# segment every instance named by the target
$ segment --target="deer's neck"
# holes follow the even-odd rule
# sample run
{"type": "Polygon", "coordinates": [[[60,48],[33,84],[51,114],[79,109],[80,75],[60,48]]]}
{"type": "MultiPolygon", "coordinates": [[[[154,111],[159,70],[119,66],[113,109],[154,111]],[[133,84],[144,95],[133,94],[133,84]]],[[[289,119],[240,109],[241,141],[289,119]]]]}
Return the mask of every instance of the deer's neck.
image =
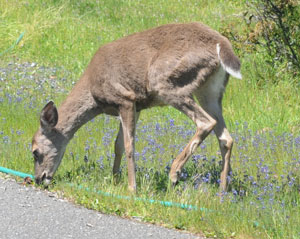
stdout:
{"type": "Polygon", "coordinates": [[[66,99],[58,109],[58,113],[59,119],[56,127],[69,141],[73,137],[76,132],[82,125],[86,123],[100,113],[98,106],[91,94],[89,90],[89,87],[86,80],[83,77],[75,86],[71,92],[66,99]]]}

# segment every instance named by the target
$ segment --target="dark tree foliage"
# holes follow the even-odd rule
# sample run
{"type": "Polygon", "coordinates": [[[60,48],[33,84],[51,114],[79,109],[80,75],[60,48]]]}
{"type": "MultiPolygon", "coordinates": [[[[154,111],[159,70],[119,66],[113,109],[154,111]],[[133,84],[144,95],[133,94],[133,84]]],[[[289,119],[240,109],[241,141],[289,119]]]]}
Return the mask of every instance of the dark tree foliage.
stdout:
{"type": "Polygon", "coordinates": [[[276,65],[279,63],[286,63],[286,68],[294,73],[294,76],[299,76],[300,66],[300,0],[250,0],[246,2],[251,12],[249,17],[247,20],[252,23],[255,22],[254,30],[250,36],[250,39],[253,43],[265,46],[270,57],[270,63],[276,65]]]}

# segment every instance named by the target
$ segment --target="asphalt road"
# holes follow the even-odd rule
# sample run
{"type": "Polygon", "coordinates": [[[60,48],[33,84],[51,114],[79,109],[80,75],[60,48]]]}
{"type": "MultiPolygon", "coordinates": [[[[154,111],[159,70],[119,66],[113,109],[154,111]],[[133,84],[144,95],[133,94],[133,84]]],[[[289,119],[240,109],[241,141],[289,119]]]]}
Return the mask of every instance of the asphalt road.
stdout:
{"type": "Polygon", "coordinates": [[[107,215],[75,205],[63,199],[57,198],[53,193],[36,189],[32,187],[26,187],[9,178],[4,179],[0,177],[0,239],[25,239],[29,238],[50,239],[78,238],[82,239],[87,238],[115,239],[132,238],[136,239],[157,238],[201,238],[194,235],[136,221],[122,218],[115,216],[107,215]]]}

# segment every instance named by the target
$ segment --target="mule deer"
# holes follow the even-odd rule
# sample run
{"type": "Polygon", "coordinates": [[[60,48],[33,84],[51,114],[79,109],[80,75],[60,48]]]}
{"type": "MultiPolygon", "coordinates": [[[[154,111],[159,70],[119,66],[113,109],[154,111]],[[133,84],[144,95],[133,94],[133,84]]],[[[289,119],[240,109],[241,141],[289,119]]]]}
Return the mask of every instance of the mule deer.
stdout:
{"type": "Polygon", "coordinates": [[[58,110],[51,100],[42,110],[40,116],[40,128],[35,134],[32,141],[32,151],[35,161],[35,179],[38,184],[42,183],[49,184],[61,161],[68,143],[78,129],[84,124],[99,114],[104,113],[120,117],[120,125],[115,144],[115,157],[113,169],[113,175],[118,174],[122,155],[125,149],[128,171],[129,190],[136,191],[135,161],[134,156],[136,122],[141,110],[155,106],[171,105],[186,115],[195,123],[197,128],[195,134],[184,149],[173,162],[169,175],[171,181],[176,184],[183,166],[191,155],[213,129],[219,142],[222,157],[221,190],[227,190],[227,176],[230,170],[230,158],[233,142],[224,122],[221,103],[224,91],[230,75],[241,79],[239,59],[235,56],[229,41],[217,32],[200,23],[189,23],[187,24],[171,24],[165,25],[125,37],[100,47],[92,59],[86,70],[58,110]]]}

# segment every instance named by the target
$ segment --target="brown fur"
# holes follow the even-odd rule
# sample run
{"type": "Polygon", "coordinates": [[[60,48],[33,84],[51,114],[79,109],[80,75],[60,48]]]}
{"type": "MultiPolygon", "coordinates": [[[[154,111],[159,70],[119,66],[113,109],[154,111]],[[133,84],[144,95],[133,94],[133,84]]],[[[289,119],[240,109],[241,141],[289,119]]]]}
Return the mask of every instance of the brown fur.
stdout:
{"type": "MultiPolygon", "coordinates": [[[[34,137],[34,149],[39,151],[43,142],[37,138],[47,138],[43,129],[47,127],[60,134],[61,145],[57,151],[64,150],[67,144],[79,127],[100,113],[104,113],[120,117],[121,121],[120,128],[116,142],[116,157],[113,172],[117,174],[124,149],[125,149],[128,162],[129,188],[134,191],[136,186],[135,178],[134,145],[135,126],[138,113],[142,110],[154,106],[171,105],[187,115],[197,125],[197,132],[181,154],[177,157],[172,166],[170,174],[171,179],[175,184],[178,179],[178,174],[185,162],[212,129],[216,130],[222,153],[224,165],[221,178],[221,186],[225,191],[227,184],[226,176],[229,171],[229,161],[232,145],[230,136],[227,131],[222,115],[221,102],[224,90],[228,80],[228,74],[230,70],[239,74],[240,62],[233,52],[231,45],[228,40],[217,32],[200,23],[190,23],[186,24],[169,24],[131,35],[102,46],[95,54],[83,75],[70,94],[58,110],[58,122],[53,127],[53,122],[57,117],[52,103],[43,109],[41,116],[41,127],[34,137]],[[199,99],[200,107],[194,100],[193,96],[199,99]],[[218,55],[217,48],[218,43],[220,51],[218,55]]],[[[61,160],[60,156],[49,158],[45,152],[40,152],[45,160],[58,160],[51,170],[41,164],[36,172],[38,178],[52,177],[61,160]]]]}

